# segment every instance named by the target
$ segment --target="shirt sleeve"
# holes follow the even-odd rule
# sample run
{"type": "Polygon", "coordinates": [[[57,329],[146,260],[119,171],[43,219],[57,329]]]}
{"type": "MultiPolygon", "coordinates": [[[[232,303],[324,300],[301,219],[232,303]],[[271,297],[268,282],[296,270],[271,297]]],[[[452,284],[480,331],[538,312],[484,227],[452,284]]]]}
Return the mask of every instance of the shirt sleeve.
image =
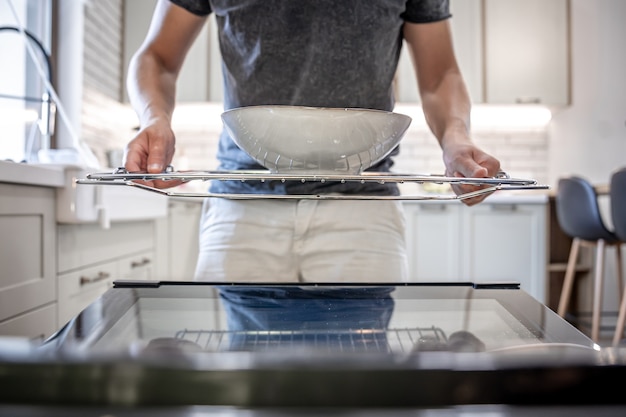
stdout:
{"type": "Polygon", "coordinates": [[[194,14],[200,16],[205,16],[210,14],[212,12],[209,0],[170,0],[170,2],[181,7],[194,14]]]}
{"type": "Polygon", "coordinates": [[[407,0],[405,12],[401,15],[404,20],[413,23],[425,23],[434,22],[447,19],[451,17],[449,6],[449,0],[407,0]]]}

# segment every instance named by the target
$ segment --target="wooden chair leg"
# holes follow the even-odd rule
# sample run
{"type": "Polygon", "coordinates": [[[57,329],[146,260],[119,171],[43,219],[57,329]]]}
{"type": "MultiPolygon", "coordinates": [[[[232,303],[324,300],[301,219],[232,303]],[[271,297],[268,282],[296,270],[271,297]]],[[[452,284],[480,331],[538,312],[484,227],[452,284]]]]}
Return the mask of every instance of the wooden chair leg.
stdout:
{"type": "Polygon", "coordinates": [[[595,266],[594,289],[593,300],[592,323],[591,339],[597,343],[599,340],[599,336],[601,320],[602,307],[603,285],[604,262],[605,244],[604,240],[600,239],[597,243],[595,266]]]}
{"type": "Polygon", "coordinates": [[[618,318],[614,335],[613,342],[613,346],[616,347],[618,346],[623,336],[624,326],[626,322],[626,290],[622,295],[622,299],[619,310],[618,318]]]}
{"type": "Polygon", "coordinates": [[[616,260],[616,274],[618,293],[618,305],[621,304],[621,297],[624,291],[623,272],[622,256],[621,247],[621,243],[617,243],[615,246],[616,260]]]}
{"type": "Polygon", "coordinates": [[[581,245],[581,239],[575,238],[572,243],[565,275],[557,312],[560,317],[565,317],[572,290],[579,249],[581,245]]]}
{"type": "MultiPolygon", "coordinates": [[[[626,320],[626,290],[622,290],[621,294],[621,298],[617,322],[613,340],[613,346],[616,347],[618,346],[621,340],[623,335],[624,327],[626,320]]],[[[616,247],[617,257],[618,255],[617,263],[617,267],[618,277],[622,283],[623,275],[623,268],[621,254],[621,248],[619,243],[616,247]]]]}
{"type": "Polygon", "coordinates": [[[624,327],[626,320],[626,290],[622,295],[622,300],[619,311],[618,318],[613,340],[613,347],[617,347],[622,339],[624,327]]]}

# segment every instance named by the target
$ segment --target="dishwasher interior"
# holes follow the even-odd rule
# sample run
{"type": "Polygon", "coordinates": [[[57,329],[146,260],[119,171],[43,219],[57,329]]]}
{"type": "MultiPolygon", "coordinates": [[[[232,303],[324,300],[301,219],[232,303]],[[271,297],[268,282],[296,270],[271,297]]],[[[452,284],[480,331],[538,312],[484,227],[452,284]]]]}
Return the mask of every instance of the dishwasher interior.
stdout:
{"type": "Polygon", "coordinates": [[[6,388],[0,395],[0,404],[38,404],[48,406],[130,407],[234,407],[241,410],[380,410],[393,411],[505,405],[519,407],[625,405],[619,385],[610,382],[626,373],[626,351],[601,349],[592,340],[513,283],[504,283],[306,284],[284,284],[141,281],[115,281],[116,285],[30,354],[4,354],[0,363],[0,384],[6,388]]]}

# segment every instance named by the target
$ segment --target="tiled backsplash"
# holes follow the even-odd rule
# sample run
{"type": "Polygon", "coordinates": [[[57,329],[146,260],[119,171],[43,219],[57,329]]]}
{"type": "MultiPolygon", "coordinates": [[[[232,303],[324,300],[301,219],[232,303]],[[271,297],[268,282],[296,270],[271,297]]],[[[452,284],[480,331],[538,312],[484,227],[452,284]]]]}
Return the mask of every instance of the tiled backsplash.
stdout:
{"type": "MultiPolygon", "coordinates": [[[[547,134],[543,132],[482,132],[474,134],[474,141],[487,152],[495,156],[501,161],[503,170],[513,176],[534,178],[541,182],[546,179],[547,141],[547,134]]],[[[423,130],[409,130],[401,142],[401,152],[395,159],[394,170],[398,172],[432,174],[443,174],[444,170],[440,148],[435,138],[430,132],[423,130]]],[[[183,169],[209,169],[215,167],[215,151],[217,147],[216,143],[219,131],[207,129],[203,131],[194,131],[186,130],[178,132],[177,158],[179,162],[174,161],[174,166],[183,169]]]]}
{"type": "MultiPolygon", "coordinates": [[[[541,130],[533,129],[526,131],[518,129],[507,131],[499,130],[492,131],[482,130],[473,132],[473,141],[484,150],[499,159],[503,170],[513,177],[533,178],[540,182],[546,182],[547,177],[548,143],[547,129],[541,130]]],[[[84,94],[83,125],[83,136],[101,162],[106,165],[107,150],[123,148],[133,135],[138,122],[131,109],[110,99],[93,89],[86,89],[84,94]]],[[[215,169],[217,164],[215,157],[221,124],[211,121],[204,124],[195,123],[191,126],[175,125],[174,130],[177,136],[177,145],[173,165],[178,170],[195,169],[202,170],[215,169]]],[[[401,142],[401,151],[395,160],[394,171],[399,172],[427,174],[442,174],[444,170],[440,148],[434,136],[425,128],[410,128],[401,142]]]]}
{"type": "MultiPolygon", "coordinates": [[[[481,130],[473,132],[473,140],[477,145],[500,160],[503,170],[513,177],[533,178],[540,182],[546,182],[547,175],[548,143],[548,134],[546,130],[531,129],[527,131],[516,129],[512,131],[493,131],[481,130]]],[[[111,149],[121,149],[132,138],[137,122],[133,112],[127,106],[110,101],[94,90],[86,90],[83,131],[84,136],[102,163],[106,165],[106,152],[111,149]]],[[[201,170],[215,169],[217,165],[216,157],[217,143],[222,124],[212,119],[205,124],[195,122],[191,126],[174,124],[174,130],[177,136],[177,145],[173,165],[178,170],[196,169],[201,170]]],[[[443,174],[444,167],[440,148],[434,136],[425,128],[410,128],[401,142],[401,152],[395,159],[394,171],[398,172],[422,174],[443,174]]],[[[219,115],[213,115],[213,119],[219,119],[219,115]]]]}
{"type": "MultiPolygon", "coordinates": [[[[127,104],[120,103],[124,86],[122,63],[123,42],[121,37],[123,22],[123,0],[112,0],[105,2],[89,2],[85,7],[85,43],[83,100],[81,137],[91,147],[103,166],[107,166],[107,151],[122,148],[132,137],[138,123],[136,117],[127,104]]],[[[500,159],[503,169],[511,176],[533,178],[540,182],[547,180],[548,142],[547,129],[487,129],[474,129],[473,140],[484,150],[500,159]]],[[[182,122],[177,123],[177,115],[174,116],[174,130],[177,135],[177,147],[173,165],[178,170],[195,169],[202,170],[215,169],[217,165],[215,156],[221,124],[219,117],[220,109],[218,104],[198,105],[186,104],[180,108],[182,122]],[[195,112],[193,117],[184,117],[186,111],[195,112]]],[[[440,148],[434,137],[422,122],[418,122],[410,127],[401,145],[401,153],[396,159],[395,172],[442,174],[444,171],[440,148]]]]}

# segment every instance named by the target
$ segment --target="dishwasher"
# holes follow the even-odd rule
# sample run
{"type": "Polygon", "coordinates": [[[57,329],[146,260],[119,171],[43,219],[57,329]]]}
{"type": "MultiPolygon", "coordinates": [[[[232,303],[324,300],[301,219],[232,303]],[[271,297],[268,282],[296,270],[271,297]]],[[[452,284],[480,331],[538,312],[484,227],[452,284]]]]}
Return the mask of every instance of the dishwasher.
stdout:
{"type": "Polygon", "coordinates": [[[511,282],[400,283],[284,284],[161,281],[116,281],[114,286],[41,345],[26,352],[3,349],[0,364],[0,414],[34,416],[43,409],[61,415],[168,415],[181,416],[365,415],[504,416],[531,415],[624,415],[625,401],[620,385],[612,382],[626,373],[624,350],[599,348],[592,340],[511,282]]]}
{"type": "MultiPolygon", "coordinates": [[[[0,342],[0,414],[16,416],[248,416],[527,416],[531,415],[560,416],[623,416],[626,412],[626,397],[615,380],[626,375],[626,350],[601,347],[513,282],[459,282],[359,283],[358,276],[346,283],[273,283],[269,276],[266,282],[115,281],[112,287],[41,345],[16,348],[10,341],[0,342]]],[[[253,171],[241,172],[177,172],[171,168],[160,174],[131,173],[121,168],[111,173],[92,174],[76,183],[130,186],[171,196],[237,198],[384,199],[462,199],[502,190],[546,189],[532,180],[514,179],[503,173],[494,178],[467,178],[380,173],[338,174],[253,171]],[[460,195],[347,196],[334,194],[290,195],[216,195],[152,188],[144,184],[150,180],[203,181],[340,181],[455,184],[478,185],[477,191],[460,195]]]]}

